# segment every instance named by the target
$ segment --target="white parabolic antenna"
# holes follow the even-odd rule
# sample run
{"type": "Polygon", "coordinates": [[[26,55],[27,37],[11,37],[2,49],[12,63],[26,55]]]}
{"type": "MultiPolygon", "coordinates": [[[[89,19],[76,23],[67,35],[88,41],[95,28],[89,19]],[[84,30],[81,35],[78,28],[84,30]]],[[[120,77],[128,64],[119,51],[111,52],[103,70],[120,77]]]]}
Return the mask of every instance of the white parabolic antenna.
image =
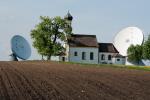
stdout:
{"type": "Polygon", "coordinates": [[[129,46],[133,44],[134,45],[141,45],[143,43],[144,39],[144,34],[143,33],[139,28],[135,27],[128,27],[124,29],[119,32],[115,37],[113,43],[114,45],[121,55],[126,56],[127,56],[127,50],[129,47],[129,46]]]}
{"type": "Polygon", "coordinates": [[[12,52],[11,56],[14,57],[14,60],[17,60],[17,57],[21,59],[26,60],[31,56],[31,49],[29,44],[27,40],[21,36],[20,35],[16,35],[12,37],[11,42],[11,46],[12,52]]]}

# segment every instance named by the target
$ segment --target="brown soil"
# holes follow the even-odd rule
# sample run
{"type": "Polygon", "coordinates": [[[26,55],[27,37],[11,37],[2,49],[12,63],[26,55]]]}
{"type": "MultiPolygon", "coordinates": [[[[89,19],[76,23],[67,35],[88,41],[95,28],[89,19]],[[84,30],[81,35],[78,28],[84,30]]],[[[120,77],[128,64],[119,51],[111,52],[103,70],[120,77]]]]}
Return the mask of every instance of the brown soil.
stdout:
{"type": "Polygon", "coordinates": [[[0,62],[0,100],[150,100],[150,71],[133,70],[122,68],[109,68],[104,67],[100,68],[85,66],[86,65],[68,64],[64,64],[56,62],[41,62],[35,61],[37,62],[0,62]]]}

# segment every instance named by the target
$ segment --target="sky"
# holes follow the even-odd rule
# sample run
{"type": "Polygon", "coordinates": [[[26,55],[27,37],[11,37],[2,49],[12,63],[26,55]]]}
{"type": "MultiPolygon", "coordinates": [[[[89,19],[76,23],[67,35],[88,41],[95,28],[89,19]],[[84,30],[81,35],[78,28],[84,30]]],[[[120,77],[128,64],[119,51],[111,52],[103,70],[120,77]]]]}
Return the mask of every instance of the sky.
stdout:
{"type": "Polygon", "coordinates": [[[150,0],[0,0],[0,46],[1,44],[0,51],[0,59],[1,61],[10,59],[9,55],[11,54],[10,42],[11,38],[15,35],[20,35],[26,38],[29,42],[31,46],[32,50],[32,54],[30,58],[28,59],[34,60],[41,59],[36,50],[36,49],[33,48],[32,44],[32,40],[30,36],[30,31],[40,22],[39,17],[42,16],[47,16],[52,17],[59,16],[63,17],[67,14],[68,10],[69,10],[73,17],[72,28],[73,26],[73,33],[76,34],[92,34],[97,36],[97,40],[100,42],[112,42],[115,36],[118,32],[124,28],[131,26],[135,26],[140,28],[143,32],[145,36],[149,35],[150,31],[150,8],[149,3],[150,5],[150,0]]]}

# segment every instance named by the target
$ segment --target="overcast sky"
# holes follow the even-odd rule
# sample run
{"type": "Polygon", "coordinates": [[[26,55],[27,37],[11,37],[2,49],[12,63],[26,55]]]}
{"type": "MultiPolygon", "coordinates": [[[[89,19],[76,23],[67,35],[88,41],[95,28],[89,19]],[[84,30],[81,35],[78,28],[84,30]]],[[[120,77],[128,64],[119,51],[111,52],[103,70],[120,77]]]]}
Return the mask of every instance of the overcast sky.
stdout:
{"type": "MultiPolygon", "coordinates": [[[[39,16],[47,16],[52,17],[59,16],[64,17],[68,11],[69,10],[73,17],[74,17],[72,25],[73,29],[73,33],[78,34],[93,34],[97,35],[97,38],[99,42],[112,42],[115,35],[122,29],[129,26],[136,26],[143,30],[143,32],[145,36],[149,34],[150,32],[150,0],[0,0],[0,46],[1,44],[0,51],[0,60],[9,60],[9,56],[7,55],[11,54],[10,45],[10,40],[12,36],[18,34],[24,36],[29,42],[32,46],[31,38],[30,37],[30,30],[34,28],[34,27],[39,21],[39,16]]],[[[30,58],[31,59],[40,59],[35,49],[32,47],[32,54],[30,58]]]]}

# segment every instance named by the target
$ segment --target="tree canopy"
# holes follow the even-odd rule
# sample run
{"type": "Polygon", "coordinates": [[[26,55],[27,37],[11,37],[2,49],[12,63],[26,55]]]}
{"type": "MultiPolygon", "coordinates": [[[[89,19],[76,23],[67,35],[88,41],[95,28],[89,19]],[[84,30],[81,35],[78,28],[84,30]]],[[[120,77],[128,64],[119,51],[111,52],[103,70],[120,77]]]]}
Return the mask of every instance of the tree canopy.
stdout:
{"type": "Polygon", "coordinates": [[[128,56],[128,60],[131,62],[138,63],[138,65],[141,60],[142,60],[143,56],[143,50],[142,46],[138,45],[134,46],[135,45],[131,45],[128,49],[127,52],[128,56]]]}
{"type": "Polygon", "coordinates": [[[38,53],[42,55],[43,56],[47,56],[47,60],[50,60],[52,55],[57,55],[61,52],[65,50],[65,49],[62,44],[62,43],[66,41],[67,37],[72,34],[72,27],[69,25],[68,24],[66,20],[61,18],[62,17],[57,17],[51,18],[47,16],[41,16],[40,18],[41,22],[35,26],[35,28],[31,30],[31,37],[33,40],[33,46],[37,49],[38,53]]]}
{"type": "Polygon", "coordinates": [[[150,34],[147,41],[146,40],[143,46],[143,55],[144,59],[149,60],[150,60],[150,34]]]}

